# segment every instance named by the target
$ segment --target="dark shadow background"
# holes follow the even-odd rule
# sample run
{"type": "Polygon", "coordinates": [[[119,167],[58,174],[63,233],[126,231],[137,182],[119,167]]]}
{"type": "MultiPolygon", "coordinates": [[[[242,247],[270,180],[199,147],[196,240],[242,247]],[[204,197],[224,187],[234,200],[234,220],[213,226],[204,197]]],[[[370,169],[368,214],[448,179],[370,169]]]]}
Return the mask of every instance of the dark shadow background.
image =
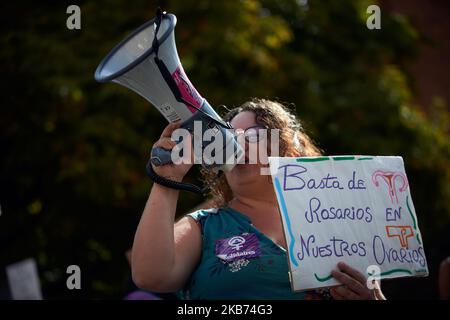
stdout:
{"type": "MultiPolygon", "coordinates": [[[[15,1],[1,4],[0,70],[2,79],[0,107],[0,201],[2,212],[0,219],[0,298],[7,299],[9,295],[4,267],[31,256],[37,260],[44,299],[91,299],[122,298],[129,288],[129,267],[123,253],[132,245],[134,232],[151,186],[144,169],[151,146],[159,136],[166,122],[153,106],[134,93],[117,85],[96,83],[93,77],[96,66],[111,48],[128,33],[153,17],[157,6],[177,15],[176,40],[179,54],[187,74],[198,90],[214,106],[235,106],[253,97],[277,99],[291,104],[313,138],[327,154],[400,155],[404,159],[430,269],[430,277],[422,279],[397,279],[383,282],[385,295],[391,299],[437,299],[437,266],[450,252],[449,222],[450,168],[448,84],[448,61],[437,61],[435,57],[448,56],[449,38],[430,28],[430,23],[449,25],[441,16],[450,17],[448,1],[380,1],[382,16],[382,30],[366,29],[367,6],[377,2],[360,0],[320,1],[295,0],[216,1],[202,0],[142,1],[101,0],[97,1],[15,1]],[[82,290],[67,290],[66,285],[66,267],[72,264],[79,265],[82,271],[82,290]],[[68,30],[66,8],[73,3],[81,7],[81,30],[68,30]]],[[[183,214],[205,199],[182,192],[177,214],[183,214]]],[[[197,182],[197,167],[186,179],[197,182]]]]}

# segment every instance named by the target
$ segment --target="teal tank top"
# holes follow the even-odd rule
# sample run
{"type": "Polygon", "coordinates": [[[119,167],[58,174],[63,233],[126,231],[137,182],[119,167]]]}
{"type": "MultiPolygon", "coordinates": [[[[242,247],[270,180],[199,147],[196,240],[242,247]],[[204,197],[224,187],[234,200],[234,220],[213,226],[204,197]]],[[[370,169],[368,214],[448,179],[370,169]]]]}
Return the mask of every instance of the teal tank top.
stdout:
{"type": "Polygon", "coordinates": [[[251,300],[268,299],[281,299],[285,300],[298,299],[321,299],[325,297],[323,292],[292,292],[290,283],[288,263],[285,249],[275,243],[269,238],[254,227],[250,221],[249,217],[229,207],[217,209],[200,210],[187,215],[196,220],[201,228],[203,242],[201,260],[183,289],[178,294],[181,299],[206,299],[210,300],[219,299],[247,299],[251,300]]]}

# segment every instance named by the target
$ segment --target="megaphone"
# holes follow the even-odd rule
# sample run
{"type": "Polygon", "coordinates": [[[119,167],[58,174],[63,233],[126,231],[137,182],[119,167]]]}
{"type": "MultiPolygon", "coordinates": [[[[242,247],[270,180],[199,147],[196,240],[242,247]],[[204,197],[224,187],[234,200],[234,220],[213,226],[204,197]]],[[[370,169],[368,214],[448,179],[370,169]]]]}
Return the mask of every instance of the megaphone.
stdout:
{"type": "MultiPolygon", "coordinates": [[[[97,68],[95,74],[95,79],[100,82],[107,82],[111,81],[122,85],[136,92],[154,105],[169,122],[181,121],[181,127],[186,129],[193,134],[193,139],[201,139],[202,150],[218,138],[222,139],[223,150],[215,150],[214,158],[203,159],[202,166],[220,171],[229,171],[243,158],[244,153],[235,136],[229,123],[225,123],[206,100],[199,94],[186,75],[182,66],[176,49],[174,31],[177,20],[175,15],[163,12],[158,8],[156,17],[143,25],[130,34],[115,47],[111,51],[102,61],[97,68]],[[204,132],[212,129],[215,134],[214,138],[207,141],[202,140],[204,132]],[[201,132],[194,132],[194,123],[201,121],[201,132]]],[[[172,163],[170,151],[160,148],[153,148],[150,161],[157,166],[172,163]]]]}

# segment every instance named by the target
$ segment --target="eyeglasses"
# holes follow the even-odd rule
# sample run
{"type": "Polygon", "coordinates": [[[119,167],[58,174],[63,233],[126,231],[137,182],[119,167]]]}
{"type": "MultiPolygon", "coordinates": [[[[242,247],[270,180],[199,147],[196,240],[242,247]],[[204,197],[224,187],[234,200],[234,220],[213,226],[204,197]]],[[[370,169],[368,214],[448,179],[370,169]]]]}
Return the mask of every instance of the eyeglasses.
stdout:
{"type": "Polygon", "coordinates": [[[250,143],[252,143],[259,142],[261,133],[262,133],[262,129],[266,130],[267,129],[265,126],[261,125],[257,125],[244,129],[235,129],[235,134],[238,135],[243,134],[246,141],[250,143]]]}

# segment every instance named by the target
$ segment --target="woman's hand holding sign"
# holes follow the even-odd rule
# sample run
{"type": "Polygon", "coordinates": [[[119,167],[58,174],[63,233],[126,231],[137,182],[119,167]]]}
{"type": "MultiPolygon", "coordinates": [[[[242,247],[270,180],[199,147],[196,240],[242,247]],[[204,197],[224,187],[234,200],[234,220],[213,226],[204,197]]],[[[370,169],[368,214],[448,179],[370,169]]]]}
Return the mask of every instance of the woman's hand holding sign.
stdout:
{"type": "Polygon", "coordinates": [[[337,264],[338,270],[333,270],[331,273],[334,278],[343,285],[331,288],[330,292],[333,298],[337,300],[386,300],[382,293],[378,282],[374,281],[374,289],[369,289],[367,285],[367,279],[362,273],[342,262],[337,264]]]}

